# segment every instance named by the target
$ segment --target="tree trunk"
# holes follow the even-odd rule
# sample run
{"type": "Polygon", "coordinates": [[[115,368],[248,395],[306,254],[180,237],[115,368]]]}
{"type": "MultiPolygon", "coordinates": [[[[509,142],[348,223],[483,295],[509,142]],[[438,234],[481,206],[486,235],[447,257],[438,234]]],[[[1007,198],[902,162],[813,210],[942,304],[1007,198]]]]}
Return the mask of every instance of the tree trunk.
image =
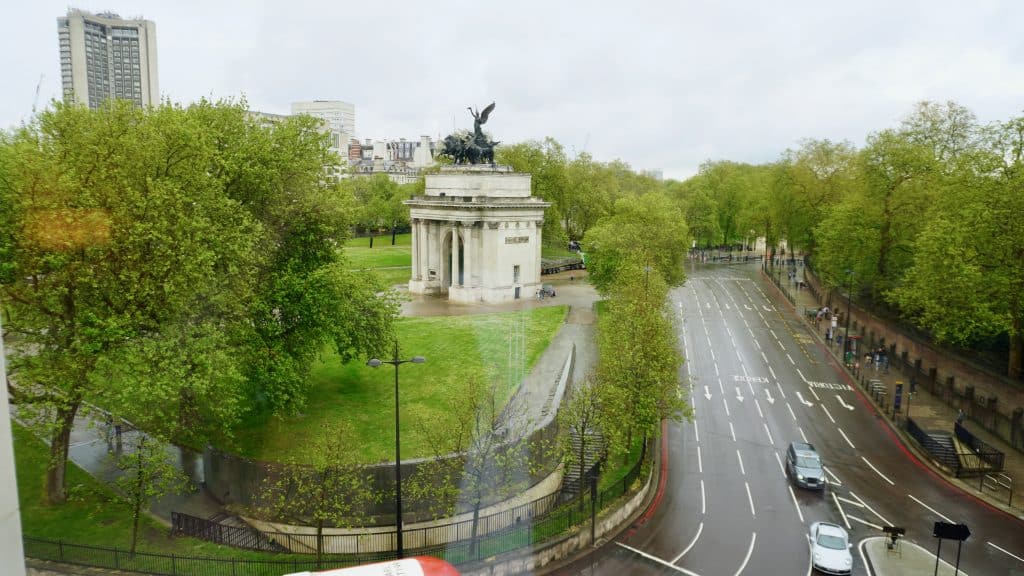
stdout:
{"type": "Polygon", "coordinates": [[[392,225],[391,244],[393,247],[396,243],[396,227],[392,225]]]}
{"type": "Polygon", "coordinates": [[[370,235],[369,237],[370,239],[369,244],[369,248],[373,249],[373,244],[374,236],[373,231],[370,231],[370,235]]]}
{"type": "Polygon", "coordinates": [[[1020,380],[1024,371],[1024,341],[1021,337],[1022,322],[1020,317],[1016,315],[1013,319],[1013,325],[1009,334],[1009,346],[1008,373],[1011,378],[1020,380]]]}
{"type": "Polygon", "coordinates": [[[471,555],[475,556],[477,552],[478,548],[477,536],[478,528],[479,514],[481,503],[481,499],[478,497],[475,503],[474,502],[471,535],[471,555]]]}
{"type": "Polygon", "coordinates": [[[132,536],[131,539],[130,554],[134,556],[136,548],[139,519],[141,513],[141,509],[144,498],[144,480],[143,471],[144,463],[143,461],[144,441],[141,437],[136,449],[137,482],[136,489],[134,496],[132,536]]]}
{"type": "Polygon", "coordinates": [[[79,402],[75,401],[69,406],[57,409],[57,422],[58,426],[51,437],[50,452],[50,461],[48,465],[46,476],[46,486],[45,503],[51,505],[64,503],[67,497],[65,477],[71,433],[75,416],[79,407],[79,402]]]}

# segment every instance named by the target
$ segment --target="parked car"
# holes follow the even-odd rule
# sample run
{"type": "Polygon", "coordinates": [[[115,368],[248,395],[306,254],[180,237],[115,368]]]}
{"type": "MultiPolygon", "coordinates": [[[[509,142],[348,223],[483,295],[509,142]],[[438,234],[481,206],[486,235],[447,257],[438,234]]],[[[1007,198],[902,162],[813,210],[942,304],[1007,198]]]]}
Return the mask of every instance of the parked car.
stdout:
{"type": "Polygon", "coordinates": [[[815,570],[829,575],[851,575],[852,563],[851,546],[847,532],[839,525],[823,522],[816,522],[811,525],[809,535],[812,565],[815,570]]]}
{"type": "Polygon", "coordinates": [[[813,445],[805,442],[792,442],[787,449],[785,470],[787,474],[798,486],[809,489],[822,490],[826,483],[822,462],[813,445]]]}

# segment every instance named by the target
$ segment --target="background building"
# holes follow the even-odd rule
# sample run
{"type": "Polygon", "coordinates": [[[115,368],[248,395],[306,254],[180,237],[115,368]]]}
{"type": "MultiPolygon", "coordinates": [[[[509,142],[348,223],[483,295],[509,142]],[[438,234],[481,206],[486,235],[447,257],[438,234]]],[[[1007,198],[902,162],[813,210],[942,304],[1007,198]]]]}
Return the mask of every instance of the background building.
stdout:
{"type": "Polygon", "coordinates": [[[95,15],[76,9],[70,9],[66,17],[57,18],[63,92],[65,98],[96,108],[104,101],[111,98],[130,100],[141,106],[158,105],[160,99],[158,83],[157,57],[155,23],[147,20],[123,20],[117,14],[106,12],[95,15]]]}
{"type": "Polygon", "coordinates": [[[323,120],[326,128],[330,134],[331,149],[344,161],[348,158],[348,142],[355,137],[355,109],[353,104],[341,101],[329,100],[313,100],[315,101],[294,102],[291,106],[292,115],[306,114],[323,120]]]}

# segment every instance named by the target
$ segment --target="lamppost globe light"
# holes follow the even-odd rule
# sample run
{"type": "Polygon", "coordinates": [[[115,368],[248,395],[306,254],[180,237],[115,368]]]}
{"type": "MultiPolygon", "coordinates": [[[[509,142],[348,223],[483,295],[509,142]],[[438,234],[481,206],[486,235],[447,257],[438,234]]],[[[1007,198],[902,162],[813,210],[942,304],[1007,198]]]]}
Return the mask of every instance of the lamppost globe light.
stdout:
{"type": "Polygon", "coordinates": [[[415,356],[409,361],[413,363],[417,363],[421,364],[426,362],[425,358],[422,356],[415,356]]]}
{"type": "Polygon", "coordinates": [[[367,363],[367,365],[371,367],[376,368],[382,365],[382,361],[376,358],[371,358],[367,363]]]}

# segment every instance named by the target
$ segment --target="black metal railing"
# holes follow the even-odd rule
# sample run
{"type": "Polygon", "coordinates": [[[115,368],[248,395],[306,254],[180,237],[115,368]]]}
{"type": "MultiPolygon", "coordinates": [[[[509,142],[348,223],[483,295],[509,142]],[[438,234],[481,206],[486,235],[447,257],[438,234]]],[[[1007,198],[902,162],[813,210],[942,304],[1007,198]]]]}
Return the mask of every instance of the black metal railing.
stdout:
{"type": "Polygon", "coordinates": [[[954,427],[954,432],[958,440],[968,446],[987,466],[982,466],[979,462],[978,470],[984,470],[987,472],[999,472],[1003,470],[1005,454],[974,435],[961,424],[957,422],[954,427]]]}
{"type": "Polygon", "coordinates": [[[961,463],[959,456],[952,444],[950,438],[950,443],[942,442],[933,435],[920,428],[911,417],[906,419],[906,428],[909,434],[938,462],[949,469],[957,477],[960,475],[961,463]]]}

